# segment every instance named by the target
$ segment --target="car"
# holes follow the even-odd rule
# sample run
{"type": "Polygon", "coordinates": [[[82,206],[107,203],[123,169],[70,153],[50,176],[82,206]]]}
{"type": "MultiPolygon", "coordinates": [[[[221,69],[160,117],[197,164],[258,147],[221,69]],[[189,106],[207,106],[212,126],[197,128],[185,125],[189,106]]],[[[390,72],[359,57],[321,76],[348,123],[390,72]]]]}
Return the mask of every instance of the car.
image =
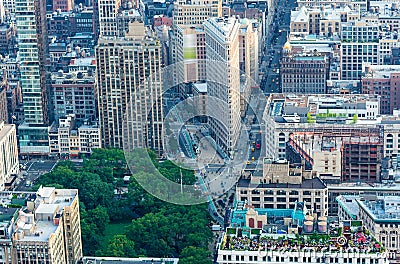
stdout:
{"type": "Polygon", "coordinates": [[[261,147],[261,141],[257,141],[256,145],[256,149],[260,149],[261,147]]]}

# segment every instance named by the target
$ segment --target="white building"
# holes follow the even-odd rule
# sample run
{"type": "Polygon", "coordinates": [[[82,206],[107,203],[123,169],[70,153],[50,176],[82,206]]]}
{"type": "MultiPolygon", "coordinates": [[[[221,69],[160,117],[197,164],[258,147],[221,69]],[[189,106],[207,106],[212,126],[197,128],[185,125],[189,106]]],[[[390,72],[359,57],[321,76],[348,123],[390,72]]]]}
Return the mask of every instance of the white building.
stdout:
{"type": "Polygon", "coordinates": [[[353,9],[355,10],[366,11],[367,9],[367,0],[298,0],[297,3],[300,9],[302,6],[309,7],[316,7],[332,5],[344,7],[344,6],[348,6],[353,9]]]}
{"type": "MultiPolygon", "coordinates": [[[[217,264],[228,264],[233,263],[237,264],[252,263],[256,264],[267,263],[275,264],[288,263],[319,264],[322,263],[369,263],[380,264],[389,264],[388,259],[379,253],[374,254],[368,253],[352,253],[342,252],[338,253],[334,252],[325,252],[317,251],[314,247],[303,251],[262,251],[254,250],[250,251],[246,250],[219,250],[218,253],[217,264]]],[[[288,239],[295,239],[294,235],[288,239]]]]}
{"type": "Polygon", "coordinates": [[[0,122],[0,190],[5,190],[5,183],[9,177],[13,174],[17,174],[19,172],[18,151],[16,133],[16,129],[15,125],[7,125],[3,123],[5,122],[0,122]]]}
{"type": "Polygon", "coordinates": [[[56,189],[53,187],[40,187],[34,196],[26,197],[26,205],[18,213],[18,218],[12,227],[12,253],[13,259],[11,263],[56,263],[75,264],[82,256],[82,246],[80,222],[79,207],[78,190],[74,189],[56,189]]]}
{"type": "Polygon", "coordinates": [[[80,154],[85,155],[92,153],[92,149],[101,148],[101,135],[100,128],[97,124],[93,124],[86,122],[82,125],[77,128],[75,124],[75,117],[72,113],[72,115],[68,115],[64,118],[59,118],[59,125],[53,125],[49,132],[49,136],[51,151],[52,155],[59,155],[62,157],[76,157],[80,154]]]}
{"type": "Polygon", "coordinates": [[[222,147],[228,155],[232,155],[234,150],[239,133],[240,125],[240,93],[239,48],[239,34],[240,22],[235,18],[231,17],[229,18],[211,18],[204,23],[206,44],[207,63],[206,69],[208,84],[208,96],[214,100],[208,100],[208,113],[213,113],[215,118],[208,118],[211,134],[215,139],[218,145],[222,147]],[[215,101],[221,100],[220,105],[215,101]]]}
{"type": "Polygon", "coordinates": [[[342,70],[341,75],[343,80],[358,80],[361,76],[363,63],[368,63],[371,65],[380,65],[384,63],[385,59],[389,59],[390,57],[392,47],[398,47],[398,41],[394,35],[394,34],[388,31],[381,31],[380,28],[381,24],[376,21],[369,21],[363,20],[361,21],[342,23],[341,36],[342,45],[341,46],[341,58],[342,70]]]}
{"type": "Polygon", "coordinates": [[[99,16],[100,36],[118,36],[117,16],[119,9],[121,5],[121,0],[98,0],[98,12],[99,16]]]}

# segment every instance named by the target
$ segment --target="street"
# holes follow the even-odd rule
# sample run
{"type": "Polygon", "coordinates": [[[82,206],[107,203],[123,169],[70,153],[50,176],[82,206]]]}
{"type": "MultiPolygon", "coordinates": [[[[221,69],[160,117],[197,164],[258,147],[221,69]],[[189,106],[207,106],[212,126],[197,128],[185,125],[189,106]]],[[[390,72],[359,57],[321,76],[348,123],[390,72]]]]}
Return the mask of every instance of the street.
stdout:
{"type": "Polygon", "coordinates": [[[281,53],[282,47],[287,40],[287,37],[289,33],[290,23],[290,12],[295,6],[295,0],[282,0],[282,5],[279,5],[279,7],[271,25],[270,33],[267,39],[266,44],[265,50],[267,51],[261,61],[260,71],[264,73],[263,78],[260,85],[262,90],[268,95],[272,93],[281,93],[280,82],[281,82],[279,73],[280,69],[280,63],[281,53]]]}
{"type": "Polygon", "coordinates": [[[21,163],[24,167],[21,171],[16,180],[15,186],[14,190],[19,191],[29,191],[34,184],[37,178],[41,175],[49,172],[54,169],[54,168],[57,163],[57,161],[49,160],[41,160],[37,161],[30,161],[25,163],[21,163]]]}

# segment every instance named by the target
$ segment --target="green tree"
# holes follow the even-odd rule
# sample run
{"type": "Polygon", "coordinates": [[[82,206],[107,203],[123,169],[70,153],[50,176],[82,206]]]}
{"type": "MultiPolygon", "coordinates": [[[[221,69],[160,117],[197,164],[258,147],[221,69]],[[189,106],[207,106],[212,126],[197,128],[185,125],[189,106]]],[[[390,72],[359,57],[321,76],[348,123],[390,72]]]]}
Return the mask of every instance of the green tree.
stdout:
{"type": "Polygon", "coordinates": [[[105,208],[101,206],[97,206],[95,209],[89,210],[87,212],[87,218],[90,219],[90,222],[95,223],[97,231],[97,233],[104,234],[105,229],[109,222],[109,216],[107,212],[106,208],[105,208]]]}
{"type": "Polygon", "coordinates": [[[114,190],[113,185],[106,182],[102,181],[99,175],[97,174],[86,172],[82,172],[80,175],[80,181],[75,188],[78,188],[81,201],[86,205],[86,209],[94,209],[99,205],[109,208],[112,204],[114,194],[114,190]]]}
{"type": "Polygon", "coordinates": [[[145,250],[144,254],[159,257],[164,257],[172,255],[179,255],[184,247],[191,246],[195,246],[207,248],[209,239],[213,236],[208,226],[209,222],[209,218],[206,209],[205,205],[189,206],[181,206],[165,204],[157,213],[149,213],[140,218],[133,221],[127,231],[127,238],[133,240],[137,249],[141,249],[145,250]],[[141,233],[141,237],[136,235],[141,233]]]}
{"type": "Polygon", "coordinates": [[[182,251],[179,262],[181,264],[211,264],[213,263],[210,257],[210,253],[207,249],[203,248],[198,248],[191,246],[187,247],[185,247],[182,251]]]}
{"type": "Polygon", "coordinates": [[[97,225],[86,218],[81,216],[81,228],[82,240],[82,244],[84,255],[94,256],[96,251],[100,246],[101,241],[103,238],[103,236],[97,232],[97,225]]]}
{"type": "MultiPolygon", "coordinates": [[[[132,152],[127,156],[133,176],[126,195],[114,196],[114,188],[123,187],[122,176],[128,171],[123,151],[116,149],[100,149],[94,151],[92,156],[85,158],[81,168],[77,168],[69,161],[60,161],[52,172],[39,177],[36,183],[46,186],[57,186],[57,188],[77,188],[79,192],[81,219],[81,229],[84,255],[94,255],[137,256],[142,255],[158,257],[165,257],[178,256],[184,253],[182,250],[191,246],[199,251],[203,249],[207,251],[208,243],[212,235],[209,228],[210,218],[205,204],[193,206],[180,206],[167,203],[146,192],[136,179],[144,181],[150,181],[161,198],[167,192],[165,182],[156,180],[154,176],[160,171],[164,177],[179,183],[181,171],[184,184],[193,184],[196,179],[193,171],[181,169],[170,161],[159,163],[154,152],[146,150],[132,152]],[[116,236],[115,235],[104,248],[104,234],[110,221],[118,221],[126,219],[134,219],[129,227],[116,236]],[[148,155],[151,159],[143,159],[144,155],[148,155]]],[[[209,254],[207,253],[204,258],[207,259],[209,254]]]]}
{"type": "Polygon", "coordinates": [[[107,256],[124,257],[135,257],[136,255],[135,250],[135,246],[134,242],[128,239],[127,239],[126,235],[115,235],[108,244],[106,254],[107,256]]]}

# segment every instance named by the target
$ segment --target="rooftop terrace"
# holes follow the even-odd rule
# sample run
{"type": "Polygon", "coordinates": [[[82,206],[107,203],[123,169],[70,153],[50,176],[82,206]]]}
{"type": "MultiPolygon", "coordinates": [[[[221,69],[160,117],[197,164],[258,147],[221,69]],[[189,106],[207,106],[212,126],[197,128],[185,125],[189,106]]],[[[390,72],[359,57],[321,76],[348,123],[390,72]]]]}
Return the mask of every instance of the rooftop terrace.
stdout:
{"type": "Polygon", "coordinates": [[[220,246],[221,250],[257,251],[294,251],[296,252],[313,250],[319,252],[327,249],[332,252],[349,252],[372,253],[381,253],[385,250],[381,244],[371,235],[369,231],[362,227],[360,221],[352,221],[355,222],[343,227],[333,227],[328,234],[318,234],[316,233],[304,235],[288,234],[283,235],[279,234],[267,234],[258,229],[251,230],[249,235],[243,235],[243,230],[228,228],[227,232],[220,246]]]}

